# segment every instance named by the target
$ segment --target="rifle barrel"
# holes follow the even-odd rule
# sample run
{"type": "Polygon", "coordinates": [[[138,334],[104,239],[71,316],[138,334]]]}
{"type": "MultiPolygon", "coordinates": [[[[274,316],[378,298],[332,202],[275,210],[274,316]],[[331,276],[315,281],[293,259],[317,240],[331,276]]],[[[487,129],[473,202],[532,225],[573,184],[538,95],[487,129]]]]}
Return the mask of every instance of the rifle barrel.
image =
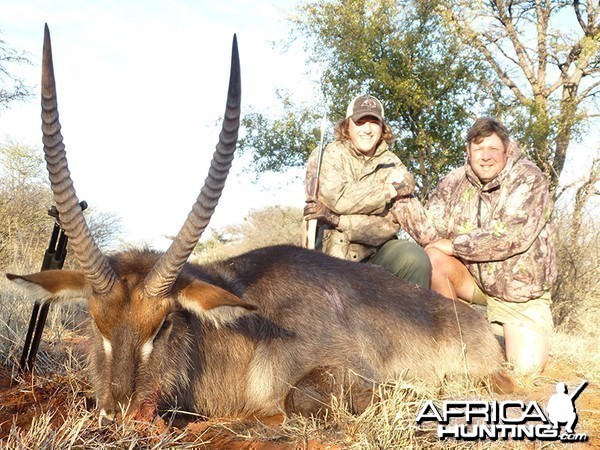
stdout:
{"type": "Polygon", "coordinates": [[[574,401],[576,398],[587,385],[588,383],[588,381],[586,380],[581,383],[574,392],[574,393],[570,395],[571,400],[574,401]]]}

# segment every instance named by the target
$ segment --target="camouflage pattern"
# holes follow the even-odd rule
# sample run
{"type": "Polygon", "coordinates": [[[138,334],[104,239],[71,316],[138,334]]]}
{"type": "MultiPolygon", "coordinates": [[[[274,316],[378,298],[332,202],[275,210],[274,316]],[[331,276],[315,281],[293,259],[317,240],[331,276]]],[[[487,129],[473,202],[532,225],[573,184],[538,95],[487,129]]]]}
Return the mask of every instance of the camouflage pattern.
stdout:
{"type": "MultiPolygon", "coordinates": [[[[348,260],[361,261],[374,254],[378,247],[396,236],[399,226],[390,210],[392,199],[398,194],[391,182],[398,182],[401,186],[400,191],[401,195],[411,195],[414,189],[414,178],[398,158],[388,148],[385,142],[380,143],[372,157],[367,157],[355,150],[350,142],[335,141],[324,148],[318,187],[318,199],[334,212],[340,215],[340,222],[335,229],[323,227],[322,250],[327,254],[348,260]]],[[[314,149],[309,158],[306,175],[306,198],[310,198],[318,161],[318,149],[314,149]]]]}
{"type": "Polygon", "coordinates": [[[463,261],[477,284],[485,294],[508,301],[521,302],[540,297],[549,290],[556,278],[556,261],[554,245],[554,225],[551,219],[553,204],[546,177],[534,163],[525,157],[517,145],[513,143],[505,168],[490,182],[483,186],[468,164],[453,171],[441,181],[431,196],[425,209],[416,198],[395,202],[392,212],[401,226],[422,246],[443,238],[452,240],[454,254],[463,261]]]}

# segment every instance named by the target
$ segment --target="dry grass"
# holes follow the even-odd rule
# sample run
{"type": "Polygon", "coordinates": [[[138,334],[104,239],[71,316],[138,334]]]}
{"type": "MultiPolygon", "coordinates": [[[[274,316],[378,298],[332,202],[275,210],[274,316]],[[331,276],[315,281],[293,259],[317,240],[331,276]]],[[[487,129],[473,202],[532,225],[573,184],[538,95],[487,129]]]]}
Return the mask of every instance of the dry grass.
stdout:
{"type": "MultiPolygon", "coordinates": [[[[81,311],[75,308],[66,312],[55,308],[42,344],[36,373],[33,377],[17,378],[17,383],[10,387],[10,378],[16,376],[15,369],[22,347],[31,306],[22,297],[0,296],[0,306],[3,312],[0,345],[2,364],[0,375],[0,447],[8,449],[44,448],[223,448],[285,449],[308,448],[388,449],[453,448],[459,449],[500,448],[562,448],[562,444],[536,442],[473,442],[439,441],[432,426],[419,426],[414,422],[425,400],[469,399],[500,400],[528,399],[545,402],[553,392],[557,381],[564,381],[570,386],[578,385],[584,379],[590,383],[578,407],[580,415],[578,431],[587,433],[593,440],[585,444],[573,444],[570,448],[595,448],[589,445],[600,445],[600,387],[599,337],[558,334],[553,337],[550,365],[543,375],[519,380],[524,393],[501,397],[484,389],[454,382],[433,390],[413,381],[379,387],[379,400],[360,415],[352,415],[341,405],[334,405],[330,413],[321,418],[294,416],[281,421],[263,422],[255,420],[201,421],[183,421],[166,416],[150,422],[134,422],[99,428],[92,392],[86,380],[84,364],[85,341],[80,336],[81,311]]],[[[6,286],[0,283],[0,288],[7,292],[6,286]]]]}

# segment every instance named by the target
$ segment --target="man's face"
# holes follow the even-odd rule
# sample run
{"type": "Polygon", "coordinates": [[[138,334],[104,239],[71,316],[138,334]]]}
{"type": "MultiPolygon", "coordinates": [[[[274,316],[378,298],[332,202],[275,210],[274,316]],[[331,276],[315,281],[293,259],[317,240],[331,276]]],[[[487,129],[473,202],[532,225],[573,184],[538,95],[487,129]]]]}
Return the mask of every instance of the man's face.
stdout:
{"type": "Polygon", "coordinates": [[[356,149],[367,156],[371,156],[373,155],[382,135],[382,126],[378,119],[372,116],[366,116],[357,120],[356,122],[352,119],[349,120],[349,133],[350,139],[356,149]]]}
{"type": "Polygon", "coordinates": [[[500,171],[505,167],[508,159],[508,149],[505,149],[502,141],[495,132],[478,143],[473,142],[467,145],[467,151],[469,158],[469,164],[481,182],[485,184],[495,178],[500,171]]]}

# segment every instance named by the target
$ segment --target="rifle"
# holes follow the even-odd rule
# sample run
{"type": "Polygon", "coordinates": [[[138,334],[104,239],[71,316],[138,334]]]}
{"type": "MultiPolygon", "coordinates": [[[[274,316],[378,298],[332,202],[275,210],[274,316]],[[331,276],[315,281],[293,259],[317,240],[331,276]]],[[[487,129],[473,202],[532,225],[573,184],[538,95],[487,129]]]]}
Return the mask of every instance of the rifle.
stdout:
{"type": "MultiPolygon", "coordinates": [[[[314,178],[310,180],[310,184],[307,189],[308,198],[317,198],[318,192],[319,179],[324,148],[323,143],[327,127],[327,117],[326,113],[323,117],[321,124],[320,137],[320,141],[318,149],[318,155],[316,172],[314,178]]],[[[311,219],[309,220],[305,220],[304,228],[305,234],[303,241],[303,247],[310,249],[315,249],[316,245],[317,229],[317,219],[311,219]]]]}
{"type": "MultiPolygon", "coordinates": [[[[38,301],[36,301],[33,308],[23,350],[20,361],[20,368],[21,372],[32,372],[39,345],[46,320],[50,304],[47,302],[42,304],[38,301]]],[[[54,226],[51,235],[48,247],[44,255],[41,271],[56,269],[62,269],[66,256],[68,238],[61,227],[56,207],[52,206],[48,211],[48,214],[55,219],[54,226]]],[[[83,201],[79,203],[82,211],[88,207],[87,202],[83,201]]]]}
{"type": "Polygon", "coordinates": [[[586,380],[581,383],[573,393],[569,396],[572,402],[574,402],[579,395],[588,384],[588,381],[586,380]]]}

